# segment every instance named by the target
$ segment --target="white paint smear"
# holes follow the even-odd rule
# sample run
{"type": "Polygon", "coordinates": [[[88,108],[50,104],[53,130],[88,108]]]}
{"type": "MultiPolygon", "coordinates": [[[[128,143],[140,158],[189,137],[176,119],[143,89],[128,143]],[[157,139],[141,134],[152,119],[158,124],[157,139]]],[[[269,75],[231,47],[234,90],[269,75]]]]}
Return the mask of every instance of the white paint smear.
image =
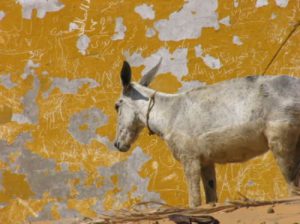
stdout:
{"type": "Polygon", "coordinates": [[[150,6],[146,4],[143,4],[135,7],[135,12],[139,14],[143,19],[148,19],[153,20],[155,17],[155,10],[154,12],[152,4],[151,6],[150,6]]]}
{"type": "Polygon", "coordinates": [[[232,40],[234,44],[239,46],[244,44],[243,43],[242,41],[241,41],[239,36],[235,35],[233,36],[233,40],[232,40]]]}
{"type": "Polygon", "coordinates": [[[188,74],[187,59],[187,55],[188,51],[187,48],[179,48],[174,51],[175,52],[170,52],[169,49],[165,48],[160,48],[159,50],[150,56],[145,58],[141,57],[141,53],[134,52],[132,55],[127,51],[123,52],[126,59],[130,64],[131,66],[136,67],[143,65],[145,66],[144,70],[142,71],[142,75],[144,75],[157,64],[160,59],[161,58],[162,58],[162,62],[160,67],[158,71],[158,75],[160,73],[171,73],[171,74],[176,76],[180,82],[182,77],[188,74]]]}
{"type": "Polygon", "coordinates": [[[18,3],[22,6],[22,10],[23,18],[27,19],[31,19],[33,10],[36,9],[37,11],[37,17],[40,18],[44,18],[47,12],[55,12],[60,10],[65,6],[58,0],[17,0],[17,4],[18,3]]]}
{"type": "Polygon", "coordinates": [[[275,0],[277,6],[284,8],[287,7],[287,6],[289,2],[289,0],[275,0]]]}
{"type": "Polygon", "coordinates": [[[265,6],[269,5],[268,4],[268,0],[257,0],[256,3],[255,7],[258,8],[265,6]]]}
{"type": "Polygon", "coordinates": [[[86,51],[89,46],[90,40],[90,39],[87,35],[83,34],[85,35],[82,35],[78,38],[77,43],[76,45],[79,51],[82,55],[86,55],[86,51]]]}
{"type": "Polygon", "coordinates": [[[5,13],[4,11],[0,11],[0,21],[4,18],[6,14],[5,13]]]}
{"type": "Polygon", "coordinates": [[[123,23],[123,19],[122,17],[118,17],[117,19],[116,17],[115,33],[112,37],[111,39],[114,40],[120,40],[124,39],[126,30],[127,30],[126,25],[125,27],[123,23]]]}
{"type": "Polygon", "coordinates": [[[218,0],[207,0],[203,1],[195,0],[187,0],[179,11],[174,12],[170,15],[168,19],[164,19],[157,21],[154,25],[159,34],[159,39],[163,41],[178,41],[186,39],[195,39],[200,37],[203,28],[207,28],[211,27],[219,30],[218,15],[216,11],[218,7],[218,0]]]}

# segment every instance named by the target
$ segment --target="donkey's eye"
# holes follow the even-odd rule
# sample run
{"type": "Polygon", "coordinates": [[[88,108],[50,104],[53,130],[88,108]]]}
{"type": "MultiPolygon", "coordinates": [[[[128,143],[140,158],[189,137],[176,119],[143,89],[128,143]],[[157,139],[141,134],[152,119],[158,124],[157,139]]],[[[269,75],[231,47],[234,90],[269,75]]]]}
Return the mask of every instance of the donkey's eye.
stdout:
{"type": "Polygon", "coordinates": [[[115,110],[118,111],[119,107],[119,105],[117,104],[115,104],[115,110]]]}

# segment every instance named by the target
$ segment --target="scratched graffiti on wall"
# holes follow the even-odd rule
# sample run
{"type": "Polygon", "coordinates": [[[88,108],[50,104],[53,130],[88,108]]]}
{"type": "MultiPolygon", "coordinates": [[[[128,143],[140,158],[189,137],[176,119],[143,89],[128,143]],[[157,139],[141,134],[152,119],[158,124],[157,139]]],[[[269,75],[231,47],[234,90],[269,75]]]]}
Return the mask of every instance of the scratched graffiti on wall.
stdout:
{"type": "MultiPolygon", "coordinates": [[[[128,153],[115,152],[113,145],[116,115],[113,106],[121,90],[119,72],[124,58],[133,66],[133,78],[137,80],[156,64],[161,56],[163,60],[158,75],[151,87],[161,91],[172,93],[236,77],[261,74],[283,40],[300,18],[300,5],[299,1],[279,0],[209,0],[205,1],[187,0],[158,1],[154,0],[137,1],[109,0],[98,1],[92,0],[9,0],[0,2],[0,191],[0,220],[4,223],[14,223],[28,220],[55,219],[78,216],[95,216],[100,212],[127,207],[137,202],[153,200],[178,205],[187,205],[187,189],[181,166],[172,156],[163,142],[156,137],[148,136],[146,130],[128,153]]],[[[243,164],[233,164],[218,166],[218,189],[220,200],[237,197],[237,191],[260,200],[287,196],[287,188],[271,154],[267,154],[243,164]]],[[[296,31],[269,69],[266,74],[284,74],[300,76],[299,54],[300,33],[296,31]]]]}

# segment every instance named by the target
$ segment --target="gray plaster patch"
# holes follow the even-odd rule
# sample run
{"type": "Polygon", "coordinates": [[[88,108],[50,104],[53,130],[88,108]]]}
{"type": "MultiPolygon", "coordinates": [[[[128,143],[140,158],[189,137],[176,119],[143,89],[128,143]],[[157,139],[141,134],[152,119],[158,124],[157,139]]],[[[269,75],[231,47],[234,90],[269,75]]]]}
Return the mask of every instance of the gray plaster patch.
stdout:
{"type": "Polygon", "coordinates": [[[277,6],[281,7],[282,8],[288,7],[287,6],[289,2],[289,0],[275,0],[277,6]]]}
{"type": "Polygon", "coordinates": [[[47,12],[55,12],[60,10],[65,6],[58,0],[17,0],[17,4],[18,3],[22,6],[22,10],[23,18],[27,19],[31,19],[33,10],[36,9],[37,11],[37,17],[40,18],[44,18],[47,12]]]}
{"type": "Polygon", "coordinates": [[[24,73],[21,76],[21,78],[25,80],[25,78],[26,80],[28,76],[33,75],[34,77],[35,73],[35,68],[37,68],[41,65],[39,63],[35,63],[31,60],[28,60],[26,64],[24,69],[24,73]]]}
{"type": "Polygon", "coordinates": [[[197,58],[200,58],[201,57],[203,53],[202,46],[200,45],[198,45],[194,47],[195,51],[195,54],[197,58]]]}
{"type": "Polygon", "coordinates": [[[78,27],[77,23],[71,22],[69,25],[69,32],[71,32],[75,30],[78,30],[79,29],[79,25],[78,27]]]}
{"type": "Polygon", "coordinates": [[[195,46],[195,54],[197,58],[202,58],[203,62],[209,67],[212,69],[220,69],[222,67],[222,63],[221,63],[220,59],[214,57],[208,54],[204,54],[201,45],[197,45],[199,46],[195,46]]]}
{"type": "Polygon", "coordinates": [[[123,18],[121,17],[117,17],[115,21],[116,21],[115,29],[115,33],[114,34],[111,38],[113,40],[123,40],[125,37],[125,33],[127,29],[125,25],[123,23],[123,18]]]}
{"type": "Polygon", "coordinates": [[[188,74],[187,59],[187,55],[188,51],[187,48],[177,48],[174,52],[170,52],[169,49],[165,48],[160,48],[159,50],[150,56],[145,58],[142,57],[141,53],[135,52],[131,54],[127,51],[123,52],[126,59],[130,64],[131,66],[136,67],[143,65],[146,67],[142,70],[142,75],[144,75],[157,64],[160,59],[161,58],[162,58],[162,62],[160,67],[158,71],[158,75],[160,73],[167,73],[169,72],[177,77],[177,78],[180,82],[182,77],[188,74]]]}
{"type": "Polygon", "coordinates": [[[159,34],[159,39],[163,41],[178,41],[186,39],[195,39],[200,37],[203,28],[211,28],[219,29],[218,16],[216,11],[218,7],[218,0],[207,0],[203,1],[195,0],[187,0],[179,11],[171,13],[168,19],[164,19],[160,20],[155,23],[155,27],[159,34]]]}
{"type": "Polygon", "coordinates": [[[70,123],[68,129],[69,133],[78,141],[83,144],[89,144],[91,140],[96,139],[97,139],[98,136],[96,132],[97,128],[98,128],[107,124],[108,118],[100,109],[94,108],[90,108],[92,109],[87,109],[74,114],[70,119],[70,123]],[[82,126],[87,126],[83,129],[82,126]]]}
{"type": "Polygon", "coordinates": [[[267,6],[269,4],[268,1],[269,0],[257,0],[256,3],[255,7],[258,8],[265,6],[267,6]]]}
{"type": "Polygon", "coordinates": [[[85,34],[84,34],[80,36],[79,37],[77,41],[76,46],[81,54],[84,55],[86,55],[86,51],[89,46],[90,42],[90,38],[85,34]]]}
{"type": "Polygon", "coordinates": [[[82,78],[78,79],[70,80],[67,78],[53,78],[53,79],[52,83],[50,87],[47,91],[43,93],[43,97],[46,98],[48,98],[52,91],[56,88],[57,88],[64,94],[77,94],[79,89],[84,85],[87,84],[89,85],[89,88],[95,88],[100,86],[100,84],[94,80],[90,78],[82,78]]]}
{"type": "Polygon", "coordinates": [[[43,194],[47,192],[53,197],[59,197],[63,199],[68,199],[70,194],[69,184],[69,180],[75,178],[80,178],[81,180],[85,178],[85,173],[82,171],[78,172],[60,171],[55,170],[56,166],[56,162],[52,159],[47,159],[43,158],[38,155],[33,153],[25,147],[25,143],[31,140],[30,134],[26,133],[18,136],[16,140],[13,144],[7,144],[7,142],[3,141],[0,142],[1,150],[0,149],[1,160],[8,163],[11,171],[20,174],[24,174],[29,184],[31,189],[34,193],[34,197],[39,199],[43,197],[43,194]],[[9,155],[14,152],[20,153],[15,162],[9,162],[9,155]]]}
{"type": "Polygon", "coordinates": [[[5,12],[1,10],[0,13],[0,21],[4,18],[6,14],[5,13],[5,12]]]}
{"type": "Polygon", "coordinates": [[[11,77],[10,74],[4,74],[0,75],[0,85],[4,86],[5,88],[10,89],[16,86],[16,84],[15,83],[11,81],[11,77]]]}
{"type": "Polygon", "coordinates": [[[236,9],[239,5],[239,4],[238,0],[234,0],[234,6],[236,9]]]}
{"type": "Polygon", "coordinates": [[[148,19],[153,20],[155,17],[155,11],[153,10],[153,6],[151,5],[147,5],[148,4],[145,4],[145,3],[135,7],[135,12],[139,14],[140,15],[142,19],[148,19]]]}
{"type": "Polygon", "coordinates": [[[33,83],[33,87],[23,96],[21,100],[23,104],[24,110],[23,108],[23,113],[14,113],[12,116],[12,121],[14,121],[21,124],[27,123],[32,124],[37,124],[38,122],[39,112],[39,108],[37,104],[36,103],[36,99],[39,93],[40,85],[40,81],[38,77],[35,73],[35,68],[39,67],[40,65],[39,64],[35,64],[32,60],[29,60],[26,65],[24,71],[24,73],[20,76],[24,79],[28,79],[26,78],[30,75],[34,77],[33,83]]]}
{"type": "Polygon", "coordinates": [[[203,61],[206,65],[212,69],[220,69],[222,66],[222,64],[219,58],[216,58],[210,55],[206,54],[206,55],[202,57],[203,61]]]}
{"type": "Polygon", "coordinates": [[[234,44],[239,46],[243,45],[243,42],[241,41],[239,36],[235,35],[234,34],[232,41],[234,44]]]}
{"type": "Polygon", "coordinates": [[[273,20],[277,18],[277,14],[276,13],[272,13],[271,16],[271,20],[273,20]]]}
{"type": "Polygon", "coordinates": [[[156,33],[156,31],[152,28],[148,28],[146,31],[146,37],[150,38],[154,36],[156,33]]]}
{"type": "MultiPolygon", "coordinates": [[[[117,187],[121,190],[116,194],[117,202],[122,203],[128,201],[128,193],[134,188],[132,187],[137,187],[137,190],[133,193],[133,197],[140,197],[142,201],[153,201],[162,202],[158,193],[153,192],[149,192],[147,189],[149,184],[149,178],[144,179],[140,177],[139,172],[144,164],[146,162],[151,158],[144,153],[140,147],[138,147],[132,151],[132,155],[125,161],[117,163],[110,167],[103,167],[98,169],[100,174],[100,175],[104,177],[104,183],[102,187],[98,191],[99,198],[105,192],[111,190],[115,187],[112,182],[111,177],[115,175],[118,177],[118,182],[117,187]]],[[[103,201],[99,201],[93,208],[98,212],[103,212],[103,201]]]]}
{"type": "Polygon", "coordinates": [[[219,22],[224,25],[226,26],[230,26],[231,24],[230,20],[230,16],[225,16],[227,17],[222,18],[219,22]]]}
{"type": "MultiPolygon", "coordinates": [[[[52,207],[56,206],[61,217],[62,218],[78,218],[83,216],[77,211],[69,208],[66,202],[58,202],[60,203],[54,202],[50,202],[39,212],[38,217],[34,218],[29,218],[29,221],[38,221],[51,220],[53,219],[52,214],[52,210],[51,212],[52,207]]],[[[55,224],[64,224],[64,220],[63,222],[60,222],[56,223],[55,221],[55,224]]]]}

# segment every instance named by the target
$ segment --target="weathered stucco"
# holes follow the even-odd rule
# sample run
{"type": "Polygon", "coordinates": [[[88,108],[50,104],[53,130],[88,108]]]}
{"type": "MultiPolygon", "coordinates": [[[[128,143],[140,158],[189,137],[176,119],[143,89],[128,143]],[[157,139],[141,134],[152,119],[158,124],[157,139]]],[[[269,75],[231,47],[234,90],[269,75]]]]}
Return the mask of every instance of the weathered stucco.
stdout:
{"type": "MultiPolygon", "coordinates": [[[[135,1],[113,0],[7,0],[0,2],[0,188],[0,223],[19,223],[25,220],[50,219],[79,216],[94,216],[98,213],[129,206],[137,202],[153,200],[179,205],[187,205],[187,189],[181,166],[172,156],[165,145],[158,137],[148,136],[145,130],[129,153],[121,153],[115,150],[112,144],[115,135],[116,119],[114,104],[121,91],[119,72],[124,58],[131,63],[133,70],[133,79],[137,80],[162,58],[162,63],[152,87],[160,91],[175,92],[232,78],[262,73],[282,42],[300,18],[300,1],[276,0],[185,0],[160,1],[156,0],[135,1]]],[[[286,185],[270,153],[245,163],[217,166],[218,192],[221,201],[236,198],[239,192],[258,199],[280,198],[287,195],[286,185]]],[[[296,30],[266,74],[284,74],[300,76],[300,30],[296,30]]]]}

